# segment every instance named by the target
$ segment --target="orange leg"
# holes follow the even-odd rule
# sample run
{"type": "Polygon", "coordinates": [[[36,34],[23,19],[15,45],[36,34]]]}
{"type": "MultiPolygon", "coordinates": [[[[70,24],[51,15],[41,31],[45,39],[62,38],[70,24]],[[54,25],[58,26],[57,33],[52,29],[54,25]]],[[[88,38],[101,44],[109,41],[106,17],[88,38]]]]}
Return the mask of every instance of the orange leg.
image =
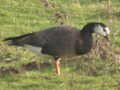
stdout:
{"type": "Polygon", "coordinates": [[[57,60],[55,62],[56,69],[56,73],[60,76],[61,76],[60,67],[60,62],[61,61],[57,60]]]}

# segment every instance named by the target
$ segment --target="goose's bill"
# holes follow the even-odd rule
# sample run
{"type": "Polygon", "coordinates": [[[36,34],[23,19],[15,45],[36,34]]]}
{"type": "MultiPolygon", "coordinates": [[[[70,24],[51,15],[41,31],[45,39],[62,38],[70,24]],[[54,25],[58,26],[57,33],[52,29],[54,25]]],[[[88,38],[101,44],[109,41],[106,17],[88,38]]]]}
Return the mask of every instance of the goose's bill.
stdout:
{"type": "Polygon", "coordinates": [[[110,41],[108,37],[108,34],[105,36],[104,36],[108,41],[109,43],[110,41]]]}

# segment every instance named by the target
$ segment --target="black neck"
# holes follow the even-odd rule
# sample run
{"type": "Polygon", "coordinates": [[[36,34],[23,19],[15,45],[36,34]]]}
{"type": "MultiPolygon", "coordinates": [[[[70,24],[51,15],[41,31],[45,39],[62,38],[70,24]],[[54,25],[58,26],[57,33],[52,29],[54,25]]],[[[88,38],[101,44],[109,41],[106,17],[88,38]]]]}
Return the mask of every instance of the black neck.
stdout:
{"type": "Polygon", "coordinates": [[[90,51],[92,47],[93,43],[93,40],[92,33],[86,33],[88,32],[84,33],[80,31],[80,38],[82,39],[78,40],[78,43],[76,45],[76,52],[79,56],[80,55],[84,54],[90,51]]]}
{"type": "Polygon", "coordinates": [[[92,33],[86,33],[82,35],[83,41],[83,48],[85,51],[85,53],[90,51],[92,47],[93,43],[93,40],[92,33]]]}
{"type": "Polygon", "coordinates": [[[88,26],[87,25],[83,27],[83,30],[82,28],[81,33],[86,34],[86,33],[90,33],[90,34],[94,33],[94,24],[88,26]]]}

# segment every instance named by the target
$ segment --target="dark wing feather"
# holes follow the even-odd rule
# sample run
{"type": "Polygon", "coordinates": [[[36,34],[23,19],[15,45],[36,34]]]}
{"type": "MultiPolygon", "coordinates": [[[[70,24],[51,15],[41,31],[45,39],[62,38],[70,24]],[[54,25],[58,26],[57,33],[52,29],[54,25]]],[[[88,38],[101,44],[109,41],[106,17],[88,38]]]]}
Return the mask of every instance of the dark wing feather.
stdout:
{"type": "Polygon", "coordinates": [[[21,36],[8,38],[7,38],[2,41],[7,41],[8,43],[6,44],[10,45],[23,46],[24,45],[26,41],[30,39],[34,33],[29,33],[31,34],[26,34],[21,36]]]}

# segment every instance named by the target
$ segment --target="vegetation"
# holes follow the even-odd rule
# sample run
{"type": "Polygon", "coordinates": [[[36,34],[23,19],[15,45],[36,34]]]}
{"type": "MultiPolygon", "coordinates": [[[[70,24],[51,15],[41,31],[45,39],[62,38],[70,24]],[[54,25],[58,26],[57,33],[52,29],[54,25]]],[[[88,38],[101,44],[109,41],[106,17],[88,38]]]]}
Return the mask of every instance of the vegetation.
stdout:
{"type": "Polygon", "coordinates": [[[115,90],[120,89],[120,39],[119,41],[120,35],[120,4],[119,0],[62,0],[0,0],[0,33],[1,31],[0,40],[0,89],[3,90],[27,90],[25,89],[32,90],[72,90],[115,90]],[[94,35],[98,39],[95,39],[95,43],[91,52],[86,55],[82,56],[76,57],[72,60],[64,61],[63,59],[61,62],[61,72],[65,77],[60,77],[56,75],[55,71],[54,60],[50,60],[39,57],[32,53],[27,50],[27,49],[20,47],[7,46],[7,44],[3,43],[2,39],[9,37],[18,36],[24,34],[33,32],[44,29],[50,27],[60,25],[67,25],[82,29],[83,26],[90,22],[101,22],[106,24],[110,29],[110,36],[111,42],[106,42],[106,40],[94,35]]]}

